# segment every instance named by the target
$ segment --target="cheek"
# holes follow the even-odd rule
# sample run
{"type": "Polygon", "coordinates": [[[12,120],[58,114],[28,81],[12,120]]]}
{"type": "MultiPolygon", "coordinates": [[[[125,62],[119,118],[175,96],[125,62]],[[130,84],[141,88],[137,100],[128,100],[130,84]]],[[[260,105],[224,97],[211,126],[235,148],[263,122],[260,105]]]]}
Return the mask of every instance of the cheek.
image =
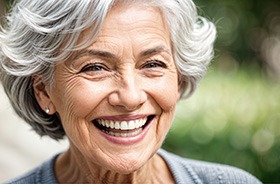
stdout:
{"type": "Polygon", "coordinates": [[[92,83],[88,82],[83,82],[80,80],[72,80],[62,85],[58,85],[57,89],[59,89],[54,92],[55,94],[55,98],[54,102],[57,109],[56,108],[57,111],[64,120],[66,117],[68,122],[70,116],[72,120],[74,116],[77,119],[81,118],[85,118],[90,115],[92,110],[105,98],[106,94],[105,95],[106,89],[106,85],[93,85],[92,83]]]}
{"type": "Polygon", "coordinates": [[[151,91],[153,91],[151,95],[155,100],[162,110],[166,112],[170,111],[174,111],[175,107],[180,95],[179,96],[179,92],[177,78],[176,76],[171,76],[169,77],[168,77],[163,80],[159,80],[151,84],[151,91]]]}
{"type": "Polygon", "coordinates": [[[90,82],[86,82],[82,80],[72,80],[66,83],[58,85],[58,86],[54,92],[54,103],[60,116],[62,123],[68,137],[77,147],[81,147],[86,146],[90,144],[90,136],[94,133],[90,132],[91,120],[93,110],[98,106],[106,94],[104,92],[106,85],[94,85],[90,82]]]}

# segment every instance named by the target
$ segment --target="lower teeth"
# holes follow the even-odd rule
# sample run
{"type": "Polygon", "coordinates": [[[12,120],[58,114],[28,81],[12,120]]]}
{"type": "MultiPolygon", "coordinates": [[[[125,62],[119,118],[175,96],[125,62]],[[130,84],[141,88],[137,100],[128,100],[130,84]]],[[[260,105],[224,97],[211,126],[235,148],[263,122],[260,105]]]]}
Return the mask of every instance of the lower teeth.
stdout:
{"type": "Polygon", "coordinates": [[[109,131],[103,130],[101,130],[107,134],[118,137],[130,137],[136,135],[142,131],[144,129],[140,128],[132,132],[130,132],[122,133],[109,131]]]}

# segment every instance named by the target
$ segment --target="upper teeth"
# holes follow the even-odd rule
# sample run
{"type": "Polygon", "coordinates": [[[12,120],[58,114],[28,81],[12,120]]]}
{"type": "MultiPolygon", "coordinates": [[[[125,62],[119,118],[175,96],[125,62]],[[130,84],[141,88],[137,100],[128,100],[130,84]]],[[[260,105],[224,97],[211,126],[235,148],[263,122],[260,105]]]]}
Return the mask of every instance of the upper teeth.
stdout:
{"type": "Polygon", "coordinates": [[[103,126],[108,128],[124,130],[131,130],[136,129],[143,126],[146,122],[147,121],[147,117],[145,118],[139,119],[127,121],[118,121],[108,120],[98,119],[98,123],[103,126]]]}

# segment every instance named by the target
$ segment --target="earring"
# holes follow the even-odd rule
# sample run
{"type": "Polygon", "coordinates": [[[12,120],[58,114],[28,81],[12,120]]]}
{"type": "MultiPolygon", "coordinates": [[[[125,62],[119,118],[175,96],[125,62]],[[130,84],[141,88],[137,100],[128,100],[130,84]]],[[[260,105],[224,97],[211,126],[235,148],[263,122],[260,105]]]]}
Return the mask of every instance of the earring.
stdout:
{"type": "Polygon", "coordinates": [[[45,111],[48,115],[50,111],[50,110],[48,106],[45,108],[45,111]]]}

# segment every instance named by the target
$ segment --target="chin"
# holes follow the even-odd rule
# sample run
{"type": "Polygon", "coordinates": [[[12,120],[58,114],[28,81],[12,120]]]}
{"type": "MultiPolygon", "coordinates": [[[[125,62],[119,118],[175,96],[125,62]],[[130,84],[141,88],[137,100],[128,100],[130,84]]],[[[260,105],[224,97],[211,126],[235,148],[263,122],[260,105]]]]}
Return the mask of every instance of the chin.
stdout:
{"type": "Polygon", "coordinates": [[[112,172],[113,171],[120,174],[130,174],[136,172],[142,168],[145,164],[148,161],[140,163],[138,162],[140,161],[129,162],[125,161],[127,162],[121,162],[120,164],[116,165],[112,168],[112,172]]]}
{"type": "Polygon", "coordinates": [[[134,155],[136,156],[133,158],[128,156],[119,158],[117,158],[110,163],[111,167],[109,170],[111,170],[120,174],[130,174],[135,172],[142,168],[150,159],[153,155],[149,154],[148,156],[147,152],[148,150],[143,151],[147,154],[142,154],[138,156],[134,155]]]}

